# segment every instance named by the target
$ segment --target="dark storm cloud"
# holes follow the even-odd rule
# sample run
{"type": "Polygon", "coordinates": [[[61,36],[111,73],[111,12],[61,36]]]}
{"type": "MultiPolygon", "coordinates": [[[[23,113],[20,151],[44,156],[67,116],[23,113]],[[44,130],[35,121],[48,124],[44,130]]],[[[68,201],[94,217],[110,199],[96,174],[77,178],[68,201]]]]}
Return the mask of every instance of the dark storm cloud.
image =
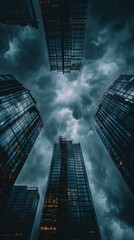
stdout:
{"type": "MultiPolygon", "coordinates": [[[[40,33],[40,31],[34,30],[28,27],[23,28],[15,27],[9,27],[9,30],[7,26],[6,25],[5,31],[2,31],[1,39],[0,41],[2,45],[2,47],[0,53],[1,56],[0,63],[3,74],[4,73],[8,71],[10,73],[17,73],[18,76],[22,77],[22,75],[25,82],[28,77],[30,78],[36,74],[37,74],[43,65],[46,66],[48,65],[47,57],[46,56],[42,51],[46,52],[46,47],[44,42],[42,40],[43,36],[44,38],[44,34],[40,33]]],[[[4,26],[1,27],[4,28],[4,26]]]]}
{"type": "MultiPolygon", "coordinates": [[[[40,20],[39,31],[28,27],[24,28],[5,27],[1,25],[0,30],[0,73],[12,73],[28,87],[37,101],[39,109],[44,119],[44,127],[18,179],[17,183],[27,184],[31,186],[39,186],[42,203],[45,190],[54,141],[58,140],[58,136],[62,135],[76,142],[81,142],[94,201],[101,230],[103,240],[134,240],[134,222],[133,218],[134,200],[124,182],[118,171],[102,143],[95,130],[93,117],[101,97],[104,92],[113,81],[122,73],[128,74],[133,73],[134,61],[134,6],[133,1],[124,0],[120,1],[93,0],[89,2],[88,21],[86,29],[85,41],[83,57],[83,66],[80,72],[75,72],[64,75],[49,71],[47,51],[45,43],[45,36],[42,27],[40,12],[38,7],[38,19],[40,20]]],[[[35,224],[38,225],[38,220],[35,224]]],[[[35,240],[33,236],[32,240],[35,240]]]]}
{"type": "Polygon", "coordinates": [[[93,11],[90,11],[90,15],[95,19],[97,19],[100,26],[101,27],[105,26],[107,27],[108,25],[115,24],[121,27],[118,28],[122,30],[122,26],[126,24],[126,20],[129,23],[132,19],[133,21],[134,5],[133,0],[115,0],[111,1],[103,0],[102,1],[96,0],[91,0],[90,3],[90,9],[93,11]]]}

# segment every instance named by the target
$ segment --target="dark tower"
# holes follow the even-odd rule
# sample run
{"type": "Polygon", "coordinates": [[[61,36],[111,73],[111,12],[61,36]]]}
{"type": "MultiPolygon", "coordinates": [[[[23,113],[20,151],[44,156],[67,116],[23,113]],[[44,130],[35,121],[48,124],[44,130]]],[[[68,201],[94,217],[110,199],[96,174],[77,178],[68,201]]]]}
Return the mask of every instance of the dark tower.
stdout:
{"type": "Polygon", "coordinates": [[[95,116],[96,126],[97,132],[99,133],[100,137],[112,158],[127,184],[133,194],[134,194],[134,75],[120,75],[104,94],[97,111],[95,116]]]}
{"type": "Polygon", "coordinates": [[[101,238],[96,217],[95,210],[93,204],[91,193],[88,181],[81,148],[79,144],[73,144],[72,141],[67,141],[63,138],[59,138],[59,143],[55,143],[53,153],[51,165],[48,182],[42,217],[39,233],[39,240],[53,239],[54,240],[77,240],[75,239],[84,240],[100,240],[101,238]]]}
{"type": "Polygon", "coordinates": [[[0,0],[0,22],[4,24],[11,25],[18,25],[23,26],[30,25],[33,27],[38,28],[38,25],[36,17],[35,11],[32,0],[0,0]]]}
{"type": "Polygon", "coordinates": [[[43,21],[47,44],[50,67],[50,70],[56,70],[63,73],[70,72],[73,70],[80,70],[83,48],[85,30],[87,11],[87,4],[88,0],[39,0],[41,8],[42,13],[43,21]]]}
{"type": "Polygon", "coordinates": [[[38,188],[31,188],[24,186],[14,186],[10,195],[10,197],[6,206],[4,210],[4,212],[1,218],[0,227],[0,239],[3,240],[30,240],[30,238],[34,221],[36,212],[38,206],[39,198],[38,188]]]}
{"type": "Polygon", "coordinates": [[[14,76],[10,75],[0,75],[0,209],[8,197],[12,187],[22,168],[40,132],[42,128],[43,124],[41,117],[37,109],[35,99],[31,95],[29,90],[16,80],[14,76]]]}

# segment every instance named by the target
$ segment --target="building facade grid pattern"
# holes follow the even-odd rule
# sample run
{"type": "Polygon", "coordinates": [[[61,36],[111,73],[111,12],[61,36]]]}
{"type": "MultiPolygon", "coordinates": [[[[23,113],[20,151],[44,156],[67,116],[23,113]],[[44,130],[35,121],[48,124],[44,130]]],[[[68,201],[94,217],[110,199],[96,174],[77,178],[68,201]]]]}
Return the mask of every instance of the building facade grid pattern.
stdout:
{"type": "Polygon", "coordinates": [[[122,175],[128,186],[134,195],[134,181],[133,177],[134,169],[134,123],[134,75],[121,75],[109,88],[104,94],[97,111],[95,116],[96,126],[97,132],[99,133],[100,137],[111,156],[122,175]]]}
{"type": "Polygon", "coordinates": [[[72,144],[72,141],[67,141],[62,139],[59,143],[55,143],[53,153],[51,167],[48,182],[41,223],[40,227],[39,240],[46,240],[44,239],[53,240],[76,240],[74,239],[83,240],[89,240],[87,239],[97,240],[101,239],[93,203],[88,181],[85,168],[83,157],[81,149],[80,144],[72,144]]]}
{"type": "Polygon", "coordinates": [[[39,0],[41,8],[43,19],[44,28],[46,37],[48,52],[50,67],[51,71],[56,70],[63,73],[70,72],[73,70],[80,70],[82,58],[85,30],[87,11],[87,4],[88,0],[64,0],[66,1],[58,0],[39,0]]]}
{"type": "Polygon", "coordinates": [[[15,79],[15,77],[11,75],[0,75],[0,205],[5,202],[5,200],[26,160],[40,132],[43,126],[43,122],[38,110],[37,109],[35,99],[31,95],[28,89],[15,79]]]}

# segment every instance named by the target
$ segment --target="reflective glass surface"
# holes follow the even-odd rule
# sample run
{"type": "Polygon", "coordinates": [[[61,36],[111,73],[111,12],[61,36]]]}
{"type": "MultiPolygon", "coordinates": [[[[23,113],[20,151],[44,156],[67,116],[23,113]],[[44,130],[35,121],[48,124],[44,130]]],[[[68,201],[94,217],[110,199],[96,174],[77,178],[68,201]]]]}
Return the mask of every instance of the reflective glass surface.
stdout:
{"type": "Polygon", "coordinates": [[[86,23],[87,7],[87,0],[66,0],[62,1],[54,0],[50,0],[42,1],[44,0],[39,0],[41,8],[43,18],[44,28],[45,31],[47,44],[50,67],[51,70],[56,70],[59,72],[69,72],[73,70],[80,70],[82,55],[84,39],[85,27],[86,23]]]}
{"type": "Polygon", "coordinates": [[[101,239],[92,198],[85,168],[84,161],[80,144],[73,144],[72,141],[67,141],[64,139],[60,139],[59,143],[55,143],[54,148],[50,172],[48,182],[46,194],[43,211],[41,223],[40,227],[39,240],[77,240],[89,240],[87,239],[97,240],[101,239]]]}
{"type": "Polygon", "coordinates": [[[134,136],[134,75],[121,75],[109,88],[104,94],[97,111],[95,117],[96,124],[96,128],[104,144],[115,163],[122,175],[128,186],[134,195],[134,177],[133,179],[134,173],[134,136]]]}
{"type": "Polygon", "coordinates": [[[0,207],[2,203],[4,203],[13,185],[30,152],[42,128],[43,124],[41,117],[37,109],[35,99],[31,95],[28,89],[25,87],[11,75],[0,75],[0,207]]]}

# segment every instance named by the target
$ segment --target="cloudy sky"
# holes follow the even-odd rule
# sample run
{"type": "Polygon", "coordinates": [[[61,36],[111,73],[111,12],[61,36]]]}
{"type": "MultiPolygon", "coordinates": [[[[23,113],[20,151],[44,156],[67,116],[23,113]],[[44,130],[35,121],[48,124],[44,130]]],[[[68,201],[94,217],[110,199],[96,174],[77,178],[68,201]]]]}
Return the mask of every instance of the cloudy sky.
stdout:
{"type": "MultiPolygon", "coordinates": [[[[74,72],[70,74],[63,75],[62,73],[50,72],[44,33],[38,4],[36,0],[35,1],[37,16],[40,21],[38,30],[28,27],[12,27],[0,25],[0,74],[12,73],[31,90],[32,94],[37,101],[39,109],[44,120],[44,127],[34,146],[28,159],[20,175],[17,180],[17,184],[26,184],[29,186],[38,186],[40,190],[41,202],[38,212],[39,214],[44,196],[51,159],[54,141],[58,141],[58,136],[62,135],[69,139],[81,143],[92,193],[93,198],[102,237],[103,240],[134,240],[134,199],[100,139],[95,130],[93,117],[99,102],[103,93],[120,74],[133,74],[134,62],[134,0],[89,0],[88,19],[86,29],[82,68],[80,72],[74,72]]],[[[32,240],[35,240],[35,235],[39,217],[36,218],[35,229],[32,240]]]]}

